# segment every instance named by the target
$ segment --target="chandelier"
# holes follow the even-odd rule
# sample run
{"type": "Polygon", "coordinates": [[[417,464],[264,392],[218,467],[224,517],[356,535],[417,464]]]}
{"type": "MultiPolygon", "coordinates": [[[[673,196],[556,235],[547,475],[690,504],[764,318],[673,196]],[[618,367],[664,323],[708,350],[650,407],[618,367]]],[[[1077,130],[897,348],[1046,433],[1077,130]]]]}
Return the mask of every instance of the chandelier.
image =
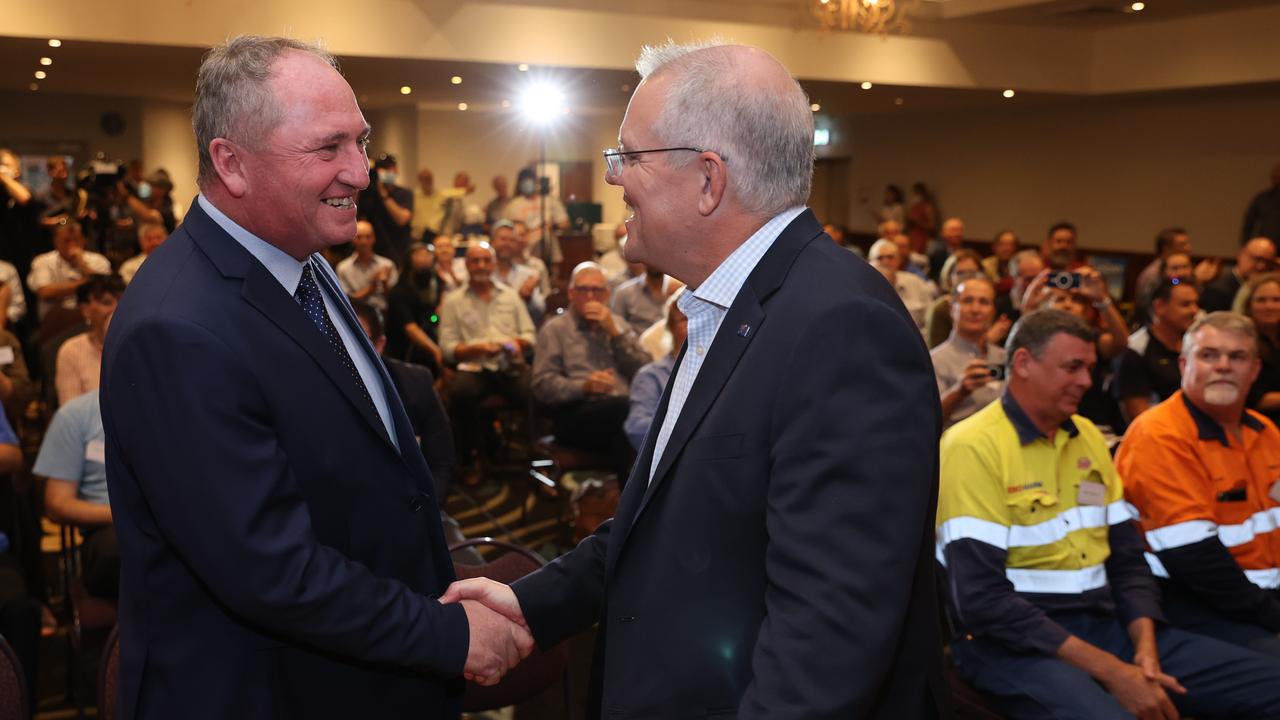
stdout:
{"type": "Polygon", "coordinates": [[[822,27],[827,30],[854,31],[884,35],[906,32],[909,26],[906,14],[916,0],[816,0],[813,10],[822,27]]]}

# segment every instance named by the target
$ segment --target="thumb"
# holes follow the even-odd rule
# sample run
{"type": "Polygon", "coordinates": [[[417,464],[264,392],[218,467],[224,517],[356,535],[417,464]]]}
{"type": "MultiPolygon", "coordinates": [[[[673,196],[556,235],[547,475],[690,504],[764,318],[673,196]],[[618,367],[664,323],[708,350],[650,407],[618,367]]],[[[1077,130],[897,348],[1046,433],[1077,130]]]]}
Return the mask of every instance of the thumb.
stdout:
{"type": "Polygon", "coordinates": [[[466,599],[477,599],[484,594],[480,588],[475,587],[476,584],[474,580],[460,580],[452,583],[438,600],[442,604],[454,603],[466,599]]]}

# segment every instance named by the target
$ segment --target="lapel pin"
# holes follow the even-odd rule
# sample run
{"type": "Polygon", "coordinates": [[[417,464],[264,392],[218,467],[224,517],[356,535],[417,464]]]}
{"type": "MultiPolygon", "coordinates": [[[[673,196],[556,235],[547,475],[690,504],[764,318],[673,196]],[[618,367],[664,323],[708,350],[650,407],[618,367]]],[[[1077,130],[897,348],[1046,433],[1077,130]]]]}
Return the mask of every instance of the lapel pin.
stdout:
{"type": "Polygon", "coordinates": [[[748,324],[742,324],[738,330],[737,334],[741,337],[747,337],[749,333],[751,328],[748,324]]]}

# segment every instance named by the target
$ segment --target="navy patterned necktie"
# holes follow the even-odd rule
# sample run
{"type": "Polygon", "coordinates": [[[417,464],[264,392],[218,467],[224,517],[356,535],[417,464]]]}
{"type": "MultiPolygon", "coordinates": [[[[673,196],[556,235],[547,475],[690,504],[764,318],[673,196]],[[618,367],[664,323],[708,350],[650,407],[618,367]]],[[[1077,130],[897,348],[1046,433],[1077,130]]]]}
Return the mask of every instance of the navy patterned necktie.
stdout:
{"type": "Polygon", "coordinates": [[[303,273],[294,297],[327,341],[342,366],[347,370],[375,417],[380,417],[366,386],[346,349],[344,344],[326,309],[322,293],[314,277],[312,265],[309,261],[303,264],[303,273]]]}

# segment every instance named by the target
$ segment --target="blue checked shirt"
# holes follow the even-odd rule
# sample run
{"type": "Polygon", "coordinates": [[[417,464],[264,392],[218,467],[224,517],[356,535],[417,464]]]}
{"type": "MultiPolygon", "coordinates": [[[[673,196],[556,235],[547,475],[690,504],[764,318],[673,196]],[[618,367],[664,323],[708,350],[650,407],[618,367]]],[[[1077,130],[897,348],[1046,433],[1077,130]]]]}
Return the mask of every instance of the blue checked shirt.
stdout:
{"type": "Polygon", "coordinates": [[[687,349],[674,377],[668,408],[655,443],[649,478],[651,482],[672,432],[725,315],[753,270],[781,233],[806,208],[798,206],[781,213],[770,220],[726,258],[698,288],[687,291],[677,300],[677,305],[688,319],[687,349]]]}

